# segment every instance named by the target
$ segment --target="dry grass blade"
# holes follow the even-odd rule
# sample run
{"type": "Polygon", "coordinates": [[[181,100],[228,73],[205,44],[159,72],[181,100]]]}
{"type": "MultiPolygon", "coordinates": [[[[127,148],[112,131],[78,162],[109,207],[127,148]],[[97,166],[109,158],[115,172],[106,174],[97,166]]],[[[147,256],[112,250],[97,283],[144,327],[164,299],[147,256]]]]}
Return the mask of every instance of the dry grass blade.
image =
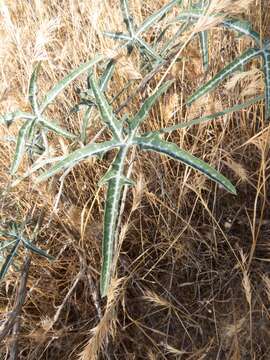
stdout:
{"type": "Polygon", "coordinates": [[[84,349],[81,353],[79,357],[80,360],[98,360],[101,350],[105,348],[108,341],[110,337],[114,337],[116,331],[117,323],[117,310],[118,304],[121,300],[121,296],[123,283],[123,279],[117,279],[112,282],[108,295],[107,300],[107,304],[104,313],[97,326],[91,330],[91,337],[84,349]]]}
{"type": "Polygon", "coordinates": [[[0,341],[2,342],[6,337],[7,336],[20,315],[23,306],[25,301],[27,289],[27,282],[29,274],[29,270],[31,262],[31,257],[27,256],[24,262],[21,272],[20,284],[19,285],[15,303],[12,311],[8,316],[7,320],[5,321],[1,324],[0,333],[0,341]]]}

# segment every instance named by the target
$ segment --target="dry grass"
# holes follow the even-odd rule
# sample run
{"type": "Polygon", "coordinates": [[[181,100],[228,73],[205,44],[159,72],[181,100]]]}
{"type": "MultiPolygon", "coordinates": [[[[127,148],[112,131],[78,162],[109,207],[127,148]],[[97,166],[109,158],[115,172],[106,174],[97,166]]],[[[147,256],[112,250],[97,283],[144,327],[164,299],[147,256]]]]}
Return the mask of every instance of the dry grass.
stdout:
{"type": "MultiPolygon", "coordinates": [[[[104,197],[104,189],[99,189],[97,184],[110,159],[86,161],[75,168],[66,177],[57,208],[55,202],[59,187],[59,177],[37,187],[33,175],[1,198],[1,222],[14,221],[20,224],[31,211],[33,221],[26,230],[31,233],[38,217],[44,211],[44,219],[37,243],[57,258],[52,263],[33,255],[28,281],[26,301],[22,311],[19,341],[19,359],[31,360],[44,359],[218,359],[270,359],[270,286],[269,273],[270,251],[269,157],[270,127],[264,120],[262,105],[258,104],[247,110],[227,116],[218,121],[175,132],[171,136],[173,141],[222,170],[237,186],[238,196],[234,197],[205,179],[202,175],[160,156],[141,153],[132,164],[138,185],[127,193],[127,201],[122,220],[117,276],[113,283],[107,305],[99,299],[98,290],[104,197]]],[[[41,0],[24,1],[2,0],[0,32],[1,111],[14,110],[19,106],[27,109],[27,89],[33,63],[36,59],[44,59],[39,87],[44,92],[71,69],[93,56],[97,51],[106,52],[114,47],[114,42],[102,36],[103,29],[124,30],[118,1],[77,1],[41,0]]],[[[251,94],[261,90],[261,75],[252,65],[245,75],[235,77],[227,87],[220,86],[215,93],[192,107],[189,112],[181,110],[184,100],[204,81],[197,43],[193,42],[182,53],[190,58],[170,67],[167,76],[173,76],[176,80],[174,87],[156,106],[144,127],[150,130],[180,122],[190,116],[212,112],[231,105],[245,92],[251,94]]],[[[237,38],[230,32],[214,28],[211,32],[211,74],[215,73],[250,43],[246,38],[237,38]]],[[[254,0],[248,10],[246,1],[233,1],[234,7],[224,0],[222,10],[240,12],[264,36],[269,36],[269,23],[270,9],[267,1],[254,0]]],[[[78,132],[81,115],[66,116],[68,109],[76,100],[75,85],[82,85],[82,81],[78,81],[59,97],[55,106],[50,107],[50,116],[57,119],[69,130],[78,132]]],[[[138,85],[141,75],[138,65],[138,54],[134,53],[128,60],[122,53],[109,92],[112,96],[122,87],[127,79],[135,79],[133,89],[138,85]]],[[[17,129],[14,125],[8,130],[1,128],[0,169],[1,192],[7,187],[14,143],[2,140],[8,136],[16,136],[17,129]]],[[[0,310],[4,320],[12,309],[20,275],[14,268],[6,277],[0,288],[0,310]]],[[[132,8],[136,21],[141,21],[166,2],[131,0],[132,8]]],[[[69,143],[51,135],[50,152],[57,154],[69,151],[69,143]]],[[[8,359],[12,341],[12,335],[1,344],[0,359],[8,359]]],[[[165,72],[157,76],[143,95],[151,93],[165,72]]],[[[129,106],[129,111],[137,110],[142,98],[137,95],[129,106]]],[[[92,137],[96,129],[89,127],[88,136],[92,137]]],[[[25,162],[20,172],[26,171],[29,165],[25,162]]],[[[21,252],[18,265],[25,255],[21,252]]]]}

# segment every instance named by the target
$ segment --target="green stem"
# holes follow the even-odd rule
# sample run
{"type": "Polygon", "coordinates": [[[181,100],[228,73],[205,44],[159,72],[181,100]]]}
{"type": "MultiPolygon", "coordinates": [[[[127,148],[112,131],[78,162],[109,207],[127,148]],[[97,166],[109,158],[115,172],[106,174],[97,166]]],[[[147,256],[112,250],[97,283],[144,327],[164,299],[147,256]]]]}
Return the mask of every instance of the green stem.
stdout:
{"type": "Polygon", "coordinates": [[[116,240],[117,239],[116,228],[118,217],[122,191],[124,184],[123,177],[125,161],[126,155],[127,155],[128,147],[122,147],[119,151],[116,157],[112,166],[112,170],[115,171],[115,176],[108,181],[108,186],[107,195],[104,218],[104,226],[102,248],[102,262],[101,281],[100,288],[102,297],[106,296],[107,294],[112,272],[113,272],[112,265],[113,256],[116,240]]]}

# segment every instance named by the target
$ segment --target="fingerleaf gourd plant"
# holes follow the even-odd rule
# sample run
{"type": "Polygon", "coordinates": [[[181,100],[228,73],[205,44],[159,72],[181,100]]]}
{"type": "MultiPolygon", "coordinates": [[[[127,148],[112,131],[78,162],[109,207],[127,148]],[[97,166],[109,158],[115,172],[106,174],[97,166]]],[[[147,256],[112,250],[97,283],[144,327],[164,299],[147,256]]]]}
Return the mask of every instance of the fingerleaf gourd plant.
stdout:
{"type": "MultiPolygon", "coordinates": [[[[112,266],[117,233],[120,205],[123,200],[123,188],[127,185],[132,186],[133,182],[127,175],[126,168],[127,160],[130,150],[136,146],[137,150],[155,152],[181,162],[200,172],[223,187],[232,194],[236,194],[235,188],[230,181],[219,172],[205,162],[166,139],[165,134],[175,130],[201,123],[234,111],[240,110],[262,99],[260,96],[224,110],[220,112],[154,131],[142,133],[141,126],[148,116],[150,111],[156,102],[171,86],[174,81],[168,81],[159,87],[143,103],[138,111],[134,116],[126,114],[120,118],[118,112],[107,99],[105,92],[108,84],[114,73],[116,59],[111,59],[103,55],[98,55],[91,60],[83,64],[71,72],[48,92],[41,102],[38,95],[38,78],[40,67],[39,63],[35,66],[30,80],[28,100],[31,106],[31,112],[16,111],[0,117],[0,122],[10,126],[15,120],[20,119],[23,123],[18,134],[14,158],[11,167],[11,175],[15,177],[26,151],[46,152],[47,145],[47,132],[52,131],[57,134],[73,141],[73,147],[80,144],[79,148],[66,155],[56,158],[34,163],[30,172],[38,171],[53,162],[56,163],[38,175],[37,182],[44,181],[53,176],[76,166],[79,162],[94,156],[101,156],[110,151],[114,151],[115,156],[107,172],[100,181],[100,186],[107,185],[105,205],[102,248],[102,264],[100,286],[102,297],[107,295],[111,277],[114,270],[112,266]],[[88,89],[84,92],[80,92],[79,104],[70,111],[76,111],[82,106],[85,110],[80,135],[72,134],[44,115],[45,111],[61,91],[84,72],[88,72],[88,89]],[[101,142],[87,140],[87,129],[91,121],[94,109],[98,109],[100,120],[109,133],[111,138],[101,142]],[[98,81],[94,75],[93,66],[105,61],[104,70],[98,81]]],[[[143,58],[142,69],[150,70],[147,66],[150,58],[155,66],[152,71],[156,74],[159,65],[175,54],[175,39],[186,28],[181,26],[177,32],[158,51],[156,45],[158,41],[162,41],[164,33],[170,24],[177,22],[188,26],[193,24],[207,11],[206,1],[197,2],[197,6],[191,6],[188,11],[180,11],[179,15],[171,21],[161,33],[159,38],[149,45],[143,38],[144,32],[165,16],[176,5],[181,10],[181,0],[173,0],[147,18],[140,26],[136,26],[130,13],[128,0],[121,0],[121,6],[125,25],[127,29],[127,34],[121,33],[106,32],[105,35],[124,42],[117,50],[126,47],[129,55],[136,46],[143,58]]],[[[201,96],[212,90],[224,79],[230,75],[239,67],[255,57],[262,56],[264,61],[266,87],[265,92],[267,117],[270,112],[270,84],[270,65],[269,42],[265,41],[261,47],[259,36],[248,23],[234,19],[223,19],[219,25],[249,36],[255,41],[256,46],[248,50],[221,71],[211,80],[197,90],[187,101],[188,105],[201,96]]],[[[18,237],[18,232],[12,232],[12,242],[7,246],[13,246],[10,254],[1,273],[6,273],[11,259],[15,256],[18,246],[22,244],[41,255],[46,256],[41,250],[35,249],[22,237],[18,237]]],[[[208,31],[201,31],[200,39],[204,69],[208,69],[209,62],[208,45],[208,31]]],[[[213,17],[219,14],[212,14],[213,17]]]]}
{"type": "Polygon", "coordinates": [[[176,144],[163,140],[157,132],[149,133],[146,135],[139,135],[139,127],[147,117],[150,110],[156,101],[170,86],[173,83],[170,81],[161,86],[158,90],[145,101],[140,109],[133,118],[123,119],[118,119],[115,115],[112,108],[106,99],[93,75],[90,78],[91,88],[95,97],[95,102],[100,113],[101,121],[107,126],[111,133],[112,139],[99,143],[91,143],[80,149],[76,150],[62,159],[48,170],[38,177],[37,181],[43,181],[60,172],[74,166],[86,158],[97,155],[101,155],[113,149],[117,149],[118,151],[108,171],[101,180],[100,184],[107,184],[107,193],[104,218],[103,240],[102,247],[102,256],[103,260],[101,276],[101,292],[102,296],[106,296],[109,286],[112,269],[112,263],[115,240],[117,236],[116,231],[116,226],[118,218],[122,190],[125,185],[132,185],[132,182],[125,175],[125,167],[127,155],[131,147],[136,146],[140,149],[157,152],[166,155],[187,165],[201,172],[211,179],[215,181],[234,194],[236,193],[235,189],[229,180],[208,164],[185,151],[179,148],[176,144]]]}

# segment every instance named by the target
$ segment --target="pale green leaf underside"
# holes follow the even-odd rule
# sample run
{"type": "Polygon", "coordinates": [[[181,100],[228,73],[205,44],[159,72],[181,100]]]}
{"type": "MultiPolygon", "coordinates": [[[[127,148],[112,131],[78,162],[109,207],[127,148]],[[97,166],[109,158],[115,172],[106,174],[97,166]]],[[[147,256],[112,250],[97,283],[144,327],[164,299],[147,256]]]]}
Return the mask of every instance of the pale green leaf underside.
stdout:
{"type": "Polygon", "coordinates": [[[29,170],[25,172],[22,176],[13,181],[10,186],[12,188],[18,185],[20,182],[28,177],[42,168],[43,168],[48,165],[50,165],[53,163],[55,163],[63,159],[64,156],[57,156],[59,157],[45,158],[44,160],[40,160],[36,162],[31,166],[29,170]]]}
{"type": "Polygon", "coordinates": [[[203,161],[199,159],[187,152],[179,148],[176,144],[162,140],[159,136],[155,135],[154,136],[142,137],[138,137],[134,139],[134,143],[138,145],[144,150],[151,150],[159,153],[164,154],[176,160],[178,160],[191,167],[201,172],[206,176],[217,183],[223,186],[225,189],[234,194],[237,192],[231,182],[216,170],[203,161]]]}

